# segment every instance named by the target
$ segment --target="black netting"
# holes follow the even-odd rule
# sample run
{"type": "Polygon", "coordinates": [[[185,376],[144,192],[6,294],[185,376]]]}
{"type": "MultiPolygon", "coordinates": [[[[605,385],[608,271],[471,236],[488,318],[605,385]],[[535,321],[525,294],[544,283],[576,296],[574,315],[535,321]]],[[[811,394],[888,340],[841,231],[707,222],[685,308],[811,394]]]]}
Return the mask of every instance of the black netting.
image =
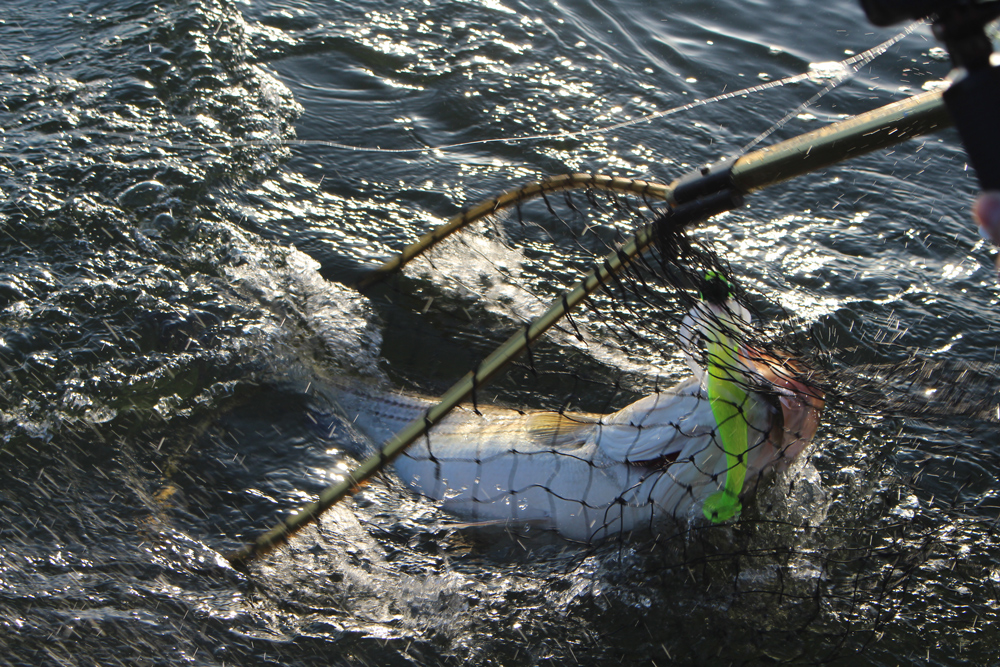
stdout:
{"type": "MultiPolygon", "coordinates": [[[[778,662],[828,659],[863,650],[915,606],[910,582],[943,581],[939,566],[956,544],[941,530],[983,530],[983,512],[963,516],[961,488],[947,509],[956,519],[943,524],[927,518],[942,502],[917,500],[915,484],[923,474],[955,474],[947,465],[932,473],[925,462],[894,458],[942,421],[963,414],[995,422],[995,408],[981,398],[992,369],[936,360],[899,342],[898,323],[870,318],[857,326],[850,347],[839,346],[836,325],[793,315],[769,298],[766,281],[741,279],[707,231],[696,228],[660,232],[648,249],[615,274],[488,383],[410,446],[378,484],[380,511],[363,510],[359,516],[375,537],[418,558],[428,551],[445,555],[447,568],[462,567],[460,553],[512,553],[578,577],[596,551],[603,568],[584,578],[616,585],[616,595],[645,599],[636,582],[656,578],[668,590],[691,587],[674,605],[660,596],[652,606],[670,631],[743,642],[778,662]],[[643,576],[620,577],[610,563],[643,569],[643,576]],[[695,598],[698,608],[679,609],[695,598]]],[[[431,248],[388,280],[364,291],[381,322],[383,367],[373,374],[332,377],[316,403],[318,422],[370,453],[412,421],[424,419],[440,394],[553,303],[563,303],[567,289],[623,248],[637,231],[658,220],[662,204],[640,196],[584,188],[535,198],[501,209],[431,248]]],[[[607,620],[595,642],[636,632],[645,619],[590,608],[587,617],[607,620]]],[[[932,459],[957,448],[943,436],[932,459]]],[[[657,653],[637,637],[637,657],[657,653]]],[[[691,653],[709,661],[712,652],[700,644],[691,653]]],[[[734,223],[735,212],[715,220],[714,225],[734,223]]]]}
{"type": "MultiPolygon", "coordinates": [[[[459,407],[397,458],[394,471],[402,481],[463,521],[554,533],[569,540],[589,544],[642,531],[655,533],[664,522],[731,518],[764,475],[787,467],[810,442],[822,412],[823,391],[809,368],[773,344],[783,327],[759,317],[764,298],[747,293],[712,249],[683,232],[663,228],[652,246],[620,272],[610,274],[597,292],[516,361],[514,370],[494,387],[478,387],[468,405],[459,407]]],[[[634,232],[657,219],[661,209],[640,197],[585,189],[544,195],[492,217],[434,247],[391,282],[384,299],[413,299],[425,315],[430,309],[467,321],[467,331],[516,331],[610,253],[616,253],[634,232]],[[553,257],[559,261],[535,262],[536,257],[553,257]]],[[[395,391],[358,381],[333,399],[353,427],[376,446],[422,415],[435,401],[402,385],[395,391]]],[[[422,345],[399,345],[415,375],[429,361],[422,345]]]]}

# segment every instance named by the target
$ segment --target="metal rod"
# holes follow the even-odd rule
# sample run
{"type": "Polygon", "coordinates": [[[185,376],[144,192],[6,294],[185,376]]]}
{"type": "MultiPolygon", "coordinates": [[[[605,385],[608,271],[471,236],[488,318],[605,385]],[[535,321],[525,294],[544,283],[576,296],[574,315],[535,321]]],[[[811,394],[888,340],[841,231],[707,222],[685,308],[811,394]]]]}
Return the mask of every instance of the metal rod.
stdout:
{"type": "Polygon", "coordinates": [[[428,409],[424,416],[411,422],[384,444],[380,451],[371,456],[349,473],[346,479],[325,489],[316,501],[305,507],[297,514],[277,525],[254,542],[228,558],[230,563],[237,568],[284,542],[287,537],[312,521],[324,511],[346,496],[356,492],[360,481],[367,480],[386,466],[412,443],[428,432],[431,427],[443,419],[452,409],[471,395],[476,388],[484,385],[575,306],[599,288],[653,241],[655,234],[651,223],[644,228],[618,252],[610,256],[573,289],[551,305],[547,311],[511,337],[442,396],[437,404],[428,409]]]}
{"type": "MultiPolygon", "coordinates": [[[[879,149],[950,126],[952,122],[939,91],[914,96],[753,152],[739,158],[732,167],[733,182],[737,189],[746,194],[794,177],[879,149]]],[[[465,227],[500,210],[534,198],[544,193],[583,188],[635,193],[657,199],[670,199],[676,181],[669,186],[651,182],[600,175],[575,173],[547,178],[510,191],[462,212],[407,246],[398,254],[360,279],[354,287],[363,290],[391,275],[437,243],[465,227]]]]}

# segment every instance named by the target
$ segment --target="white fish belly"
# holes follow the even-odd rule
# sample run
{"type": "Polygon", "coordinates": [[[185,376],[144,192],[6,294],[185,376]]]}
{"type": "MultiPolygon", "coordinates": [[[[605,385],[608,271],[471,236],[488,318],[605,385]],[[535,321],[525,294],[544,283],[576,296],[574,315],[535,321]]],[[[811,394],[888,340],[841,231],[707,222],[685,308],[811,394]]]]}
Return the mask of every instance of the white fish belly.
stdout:
{"type": "MultiPolygon", "coordinates": [[[[635,530],[649,529],[669,518],[688,520],[700,517],[704,500],[724,486],[729,462],[722,447],[707,398],[697,383],[689,382],[640,400],[611,415],[562,415],[484,407],[477,413],[465,405],[455,409],[394,461],[397,476],[424,496],[441,501],[443,509],[472,521],[525,523],[555,531],[569,539],[588,543],[635,530]]],[[[354,387],[337,399],[348,421],[378,445],[434,405],[434,401],[412,396],[354,387]]],[[[768,437],[774,408],[756,397],[747,404],[744,416],[748,421],[747,492],[760,475],[775,463],[777,454],[768,437]]]]}
{"type": "Polygon", "coordinates": [[[516,446],[497,451],[474,451],[457,452],[447,446],[428,448],[425,442],[413,446],[395,461],[398,475],[421,493],[441,500],[444,509],[475,521],[495,521],[528,522],[555,531],[572,540],[591,542],[652,521],[658,511],[655,504],[635,498],[643,482],[641,469],[618,464],[602,468],[593,462],[587,452],[519,451],[516,446]]]}

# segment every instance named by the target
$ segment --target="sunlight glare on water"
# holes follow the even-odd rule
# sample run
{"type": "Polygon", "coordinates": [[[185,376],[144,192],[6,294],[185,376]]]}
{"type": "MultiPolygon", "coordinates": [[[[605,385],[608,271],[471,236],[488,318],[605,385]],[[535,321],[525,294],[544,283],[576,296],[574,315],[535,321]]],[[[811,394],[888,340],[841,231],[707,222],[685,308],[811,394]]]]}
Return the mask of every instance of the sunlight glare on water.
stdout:
{"type": "MultiPolygon", "coordinates": [[[[976,187],[954,132],[943,132],[776,186],[692,232],[715,247],[765,316],[788,323],[787,343],[855,365],[854,381],[884,400],[852,405],[851,385],[833,394],[811,451],[748,503],[740,523],[583,548],[526,527],[518,540],[501,525],[469,525],[406,488],[391,472],[377,478],[246,574],[234,571],[222,557],[313,499],[377,443],[321,409],[337,383],[362,382],[393,392],[441,393],[631,232],[633,220],[612,207],[581,213],[585,229],[523,225],[514,210],[489,219],[407,268],[399,289],[362,295],[349,286],[364,272],[463,208],[543,176],[583,170],[668,183],[693,167],[732,155],[757,138],[765,145],[943,84],[950,64],[925,25],[855,71],[843,61],[897,34],[868,25],[855,2],[625,2],[198,0],[162,4],[93,0],[79,5],[7,0],[0,21],[0,368],[0,664],[419,665],[838,663],[870,665],[992,664],[999,648],[996,419],[947,413],[956,391],[982,415],[996,409],[995,252],[979,239],[967,213],[976,187]],[[894,371],[917,357],[937,364],[912,387],[892,385],[894,371]],[[766,83],[775,86],[660,117],[653,114],[766,83]],[[919,397],[937,411],[925,417],[905,409],[919,397]],[[839,82],[807,109],[799,105],[839,82]]],[[[615,295],[610,289],[539,345],[536,363],[566,369],[562,384],[518,366],[484,397],[524,408],[618,409],[629,395],[687,375],[686,361],[643,338],[628,339],[599,313],[615,295]],[[608,382],[574,384],[580,368],[608,382]]],[[[546,213],[539,201],[523,207],[529,222],[546,213]]],[[[657,312],[634,315],[661,327],[657,312]]]]}

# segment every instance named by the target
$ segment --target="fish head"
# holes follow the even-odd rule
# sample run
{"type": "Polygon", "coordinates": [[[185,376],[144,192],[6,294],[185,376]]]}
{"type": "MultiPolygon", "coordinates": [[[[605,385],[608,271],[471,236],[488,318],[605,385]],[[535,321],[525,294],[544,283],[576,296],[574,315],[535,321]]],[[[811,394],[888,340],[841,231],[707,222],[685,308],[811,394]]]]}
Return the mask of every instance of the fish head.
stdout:
{"type": "Polygon", "coordinates": [[[775,414],[767,441],[752,458],[750,467],[759,474],[770,468],[783,470],[800,455],[812,440],[818,428],[825,403],[825,396],[822,390],[811,383],[804,368],[792,359],[775,354],[768,354],[747,350],[747,364],[764,382],[766,389],[770,389],[775,414]]]}

